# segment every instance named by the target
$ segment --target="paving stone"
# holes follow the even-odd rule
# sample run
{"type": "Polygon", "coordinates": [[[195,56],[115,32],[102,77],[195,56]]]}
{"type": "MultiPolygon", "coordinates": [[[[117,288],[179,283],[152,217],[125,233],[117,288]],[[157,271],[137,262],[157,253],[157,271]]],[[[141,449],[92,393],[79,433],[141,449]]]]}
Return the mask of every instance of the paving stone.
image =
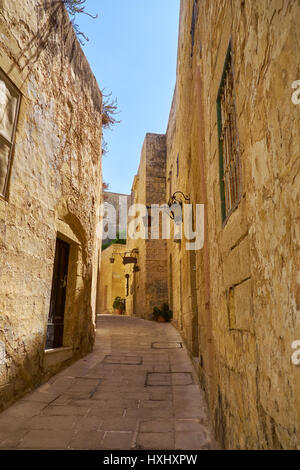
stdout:
{"type": "Polygon", "coordinates": [[[146,385],[149,386],[170,386],[172,383],[171,379],[171,375],[168,373],[149,373],[147,376],[147,380],[146,385]]]}
{"type": "Polygon", "coordinates": [[[122,408],[112,408],[108,406],[104,407],[106,408],[100,408],[94,407],[89,410],[87,416],[97,416],[103,419],[112,417],[120,418],[124,417],[126,413],[126,409],[122,408]]]}
{"type": "MultiPolygon", "coordinates": [[[[127,394],[127,396],[130,392],[126,392],[118,391],[114,390],[112,396],[112,391],[108,392],[109,391],[103,391],[102,388],[100,392],[100,390],[94,394],[91,401],[98,400],[105,402],[109,401],[112,397],[115,399],[129,398],[125,395],[127,394]],[[98,395],[98,399],[97,397],[98,395]]],[[[133,393],[135,393],[136,392],[131,392],[133,393]]]]}
{"type": "Polygon", "coordinates": [[[182,343],[180,342],[156,342],[152,343],[152,348],[157,349],[181,349],[182,347],[182,343]]]}
{"type": "Polygon", "coordinates": [[[30,430],[25,436],[21,442],[17,447],[21,449],[35,449],[56,450],[68,448],[67,447],[72,437],[72,431],[42,430],[30,430]]]}
{"type": "Polygon", "coordinates": [[[0,414],[0,434],[1,432],[4,437],[6,432],[9,433],[17,432],[19,430],[28,429],[28,419],[9,415],[9,416],[3,414],[0,414]]]}
{"type": "MultiPolygon", "coordinates": [[[[92,399],[84,399],[80,398],[76,399],[73,398],[67,402],[66,405],[68,405],[72,407],[82,407],[87,409],[92,408],[99,408],[97,409],[103,408],[103,409],[107,407],[108,403],[108,402],[104,400],[92,399]]],[[[61,405],[55,402],[53,403],[59,405],[61,405]]]]}
{"type": "Polygon", "coordinates": [[[154,419],[150,420],[145,420],[140,422],[139,432],[144,433],[162,433],[169,432],[173,430],[173,424],[172,420],[167,419],[161,420],[163,419],[154,419]]]}
{"type": "Polygon", "coordinates": [[[76,415],[81,416],[86,414],[88,410],[89,409],[84,407],[66,406],[57,406],[51,405],[46,408],[43,412],[44,415],[65,416],[72,416],[76,415]]]}
{"type": "Polygon", "coordinates": [[[169,450],[174,449],[174,440],[173,433],[167,432],[161,433],[139,433],[137,440],[137,449],[148,449],[155,450],[159,449],[164,450],[169,450]]]}
{"type": "Polygon", "coordinates": [[[150,386],[152,387],[147,387],[147,391],[149,394],[149,395],[153,393],[161,393],[166,396],[171,395],[169,396],[173,396],[173,390],[172,386],[150,386]]]}
{"type": "Polygon", "coordinates": [[[180,450],[196,450],[200,449],[208,443],[208,434],[204,431],[199,432],[175,431],[175,449],[180,450]]]}
{"type": "Polygon", "coordinates": [[[53,401],[59,397],[60,396],[57,392],[56,394],[42,393],[38,391],[33,392],[25,396],[22,400],[22,401],[35,402],[39,403],[43,403],[47,404],[53,401]]]}
{"type": "Polygon", "coordinates": [[[208,414],[207,410],[203,407],[199,406],[197,403],[193,404],[194,403],[191,404],[186,402],[181,404],[179,403],[178,408],[175,404],[174,413],[176,418],[187,419],[194,418],[198,419],[202,422],[206,422],[208,419],[208,414]]]}
{"type": "Polygon", "coordinates": [[[179,399],[186,399],[188,398],[191,402],[190,397],[194,398],[196,402],[201,401],[202,403],[203,396],[197,384],[193,384],[195,385],[184,386],[184,385],[180,387],[176,387],[173,389],[174,399],[174,400],[179,399]]]}
{"type": "Polygon", "coordinates": [[[106,432],[105,435],[103,442],[103,447],[104,449],[108,449],[117,450],[117,449],[124,450],[131,449],[133,441],[133,433],[131,432],[106,432]]]}
{"type": "MultiPolygon", "coordinates": [[[[126,391],[127,392],[136,392],[137,388],[137,386],[134,386],[123,384],[119,386],[116,386],[109,384],[106,385],[101,387],[101,392],[99,393],[106,392],[107,392],[111,394],[111,398],[112,396],[113,398],[115,391],[117,395],[118,394],[126,391]]],[[[95,393],[94,397],[97,396],[95,393]]]]}
{"type": "Polygon", "coordinates": [[[173,400],[173,396],[172,393],[170,393],[166,392],[166,393],[158,391],[151,391],[149,394],[149,400],[156,401],[171,401],[173,400]]]}
{"type": "Polygon", "coordinates": [[[53,377],[45,384],[8,409],[0,415],[0,449],[7,449],[117,449],[124,450],[136,448],[171,450],[175,448],[180,449],[200,449],[219,448],[212,437],[209,425],[207,408],[204,396],[193,376],[193,367],[184,347],[173,349],[168,347],[168,352],[150,347],[153,342],[161,346],[183,342],[171,324],[165,325],[163,336],[156,323],[130,318],[104,318],[99,316],[100,327],[96,334],[95,352],[53,377]],[[114,363],[117,359],[121,363],[114,363]]]}
{"type": "Polygon", "coordinates": [[[191,372],[183,373],[157,373],[148,373],[146,385],[149,386],[155,386],[160,385],[158,386],[178,385],[182,385],[184,386],[193,384],[193,378],[191,372]]]}
{"type": "Polygon", "coordinates": [[[192,419],[176,419],[175,422],[175,431],[200,432],[206,432],[206,428],[200,422],[198,419],[192,419]]]}
{"type": "Polygon", "coordinates": [[[127,417],[148,418],[172,418],[173,416],[173,411],[170,407],[169,409],[162,405],[161,407],[157,408],[145,408],[131,409],[127,409],[126,412],[125,416],[127,417]]]}
{"type": "Polygon", "coordinates": [[[89,432],[91,431],[82,430],[75,434],[69,444],[68,448],[76,450],[100,450],[104,448],[102,445],[105,433],[101,431],[89,432]]]}
{"type": "MultiPolygon", "coordinates": [[[[101,401],[101,406],[107,407],[108,405],[112,408],[114,407],[119,408],[117,407],[128,408],[134,408],[138,407],[139,403],[139,399],[124,399],[120,398],[122,399],[117,399],[105,400],[104,403],[101,399],[97,401],[101,401]]],[[[101,393],[99,393],[93,397],[93,400],[96,400],[101,397],[101,393]]]]}
{"type": "Polygon", "coordinates": [[[22,429],[24,430],[19,430],[9,433],[6,429],[6,432],[1,432],[0,430],[0,449],[12,449],[18,446],[18,445],[26,434],[28,433],[28,429],[22,429]]]}
{"type": "Polygon", "coordinates": [[[50,416],[40,415],[35,417],[28,422],[28,427],[31,429],[38,429],[61,430],[69,430],[75,427],[76,423],[79,421],[80,417],[75,415],[69,416],[50,416]]]}
{"type": "Polygon", "coordinates": [[[89,415],[82,417],[76,422],[75,428],[74,428],[76,432],[80,431],[84,431],[91,432],[100,430],[100,426],[102,422],[102,418],[99,416],[92,415],[87,414],[89,415]]]}
{"type": "Polygon", "coordinates": [[[52,383],[47,383],[48,387],[46,388],[45,386],[45,390],[47,390],[47,393],[55,394],[56,393],[61,394],[65,392],[72,386],[72,382],[76,381],[75,380],[75,377],[60,377],[52,383]]]}
{"type": "Polygon", "coordinates": [[[99,428],[100,430],[107,431],[115,431],[113,432],[121,431],[125,431],[129,432],[130,431],[134,432],[136,428],[138,422],[137,418],[129,418],[125,416],[126,417],[118,418],[112,417],[103,419],[99,428]]]}
{"type": "Polygon", "coordinates": [[[137,365],[142,364],[142,358],[137,356],[131,356],[113,355],[107,355],[104,360],[105,364],[111,364],[130,365],[137,365]]]}
{"type": "Polygon", "coordinates": [[[3,412],[0,416],[0,427],[1,425],[1,419],[6,417],[12,420],[15,418],[19,419],[32,417],[38,414],[47,407],[47,403],[34,402],[30,402],[22,400],[17,403],[3,412]]]}
{"type": "Polygon", "coordinates": [[[193,380],[192,374],[189,372],[184,373],[180,372],[173,372],[172,374],[171,372],[172,385],[182,385],[186,386],[187,385],[191,385],[194,383],[193,380]]]}
{"type": "Polygon", "coordinates": [[[192,364],[190,363],[192,362],[188,363],[184,362],[186,363],[179,363],[171,364],[170,367],[170,371],[173,372],[188,372],[192,373],[194,372],[194,368],[192,364]]]}
{"type": "Polygon", "coordinates": [[[167,365],[154,365],[152,369],[153,372],[158,372],[167,373],[171,372],[170,366],[169,364],[167,365]]]}
{"type": "Polygon", "coordinates": [[[164,401],[162,404],[162,401],[148,400],[146,401],[141,401],[140,404],[140,408],[147,408],[158,409],[156,408],[165,409],[171,409],[172,407],[172,402],[170,402],[164,401]]]}
{"type": "Polygon", "coordinates": [[[133,399],[138,400],[147,399],[149,396],[149,392],[145,390],[143,389],[145,388],[141,388],[141,389],[139,392],[138,389],[134,392],[126,392],[126,391],[122,393],[122,397],[125,399],[133,399]]]}
{"type": "Polygon", "coordinates": [[[99,379],[83,378],[81,379],[76,379],[74,384],[68,389],[68,395],[86,395],[87,398],[96,391],[101,382],[99,379]]]}

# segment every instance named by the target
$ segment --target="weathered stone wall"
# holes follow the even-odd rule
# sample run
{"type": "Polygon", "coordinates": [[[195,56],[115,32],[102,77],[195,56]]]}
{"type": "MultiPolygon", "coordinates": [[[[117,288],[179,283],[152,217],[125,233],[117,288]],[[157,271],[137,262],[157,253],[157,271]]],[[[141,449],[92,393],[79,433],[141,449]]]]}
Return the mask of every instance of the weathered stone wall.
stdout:
{"type": "MultiPolygon", "coordinates": [[[[139,272],[132,272],[132,268],[128,267],[127,271],[130,275],[130,295],[127,302],[128,308],[126,313],[144,318],[150,318],[154,306],[159,306],[168,301],[166,246],[166,241],[161,239],[155,240],[151,238],[151,228],[149,224],[148,231],[148,239],[138,239],[136,240],[128,239],[128,247],[130,251],[135,248],[139,250],[138,259],[139,272]]],[[[152,204],[157,204],[161,205],[166,203],[166,180],[165,176],[166,154],[166,139],[165,135],[152,134],[146,134],[142,151],[138,175],[135,178],[132,190],[133,194],[132,203],[148,206],[152,204]]]]}
{"type": "Polygon", "coordinates": [[[169,281],[175,320],[185,338],[192,355],[198,357],[200,379],[205,390],[218,438],[226,448],[296,448],[300,443],[299,368],[291,363],[291,342],[300,338],[298,268],[296,254],[299,249],[299,120],[300,106],[292,103],[292,83],[300,77],[300,51],[295,45],[300,42],[300,5],[298,1],[199,1],[193,48],[191,33],[193,1],[182,0],[181,5],[177,76],[175,96],[176,115],[171,114],[167,139],[167,175],[173,188],[191,194],[192,203],[205,203],[205,247],[193,255],[183,249],[184,245],[175,247],[172,241],[168,245],[169,281]],[[219,158],[216,101],[230,38],[232,42],[235,96],[242,168],[243,191],[241,201],[226,223],[222,225],[219,179],[219,158]],[[179,154],[179,172],[177,177],[177,158],[179,154]],[[196,280],[192,275],[196,268],[196,280]]]}
{"type": "Polygon", "coordinates": [[[99,303],[98,314],[114,314],[113,303],[117,296],[125,298],[126,294],[125,289],[126,285],[125,272],[125,268],[122,257],[123,253],[127,251],[127,245],[113,244],[102,251],[100,276],[99,303]],[[110,258],[114,258],[114,263],[110,263],[110,258]]]}
{"type": "Polygon", "coordinates": [[[90,351],[93,344],[94,330],[98,243],[95,235],[96,221],[96,209],[101,201],[101,119],[102,97],[95,79],[75,35],[64,7],[58,2],[43,2],[0,0],[0,67],[22,94],[20,114],[16,132],[15,146],[7,197],[0,199],[0,339],[5,345],[6,355],[4,363],[0,365],[0,408],[69,362],[90,351]],[[71,244],[65,315],[64,347],[69,347],[62,363],[46,356],[44,352],[51,290],[55,245],[57,236],[71,244]]]}
{"type": "MultiPolygon", "coordinates": [[[[138,250],[138,265],[141,271],[133,272],[133,266],[130,264],[126,266],[126,274],[130,275],[129,295],[126,299],[127,309],[127,314],[131,316],[132,315],[143,316],[146,298],[146,241],[140,238],[134,240],[128,236],[127,238],[128,250],[130,251],[134,249],[138,250]]],[[[141,152],[141,156],[138,173],[134,178],[131,195],[131,204],[142,204],[146,205],[146,142],[144,141],[143,147],[141,152]]],[[[129,224],[133,220],[129,216],[128,220],[129,224]]]]}
{"type": "MultiPolygon", "coordinates": [[[[130,205],[131,195],[122,194],[105,191],[103,194],[104,203],[110,204],[115,208],[116,214],[116,236],[121,232],[125,232],[120,234],[120,236],[126,236],[126,229],[122,229],[123,220],[120,221],[120,216],[122,216],[122,212],[126,214],[130,205]]],[[[111,240],[106,239],[105,241],[103,238],[103,244],[111,240]]]]}

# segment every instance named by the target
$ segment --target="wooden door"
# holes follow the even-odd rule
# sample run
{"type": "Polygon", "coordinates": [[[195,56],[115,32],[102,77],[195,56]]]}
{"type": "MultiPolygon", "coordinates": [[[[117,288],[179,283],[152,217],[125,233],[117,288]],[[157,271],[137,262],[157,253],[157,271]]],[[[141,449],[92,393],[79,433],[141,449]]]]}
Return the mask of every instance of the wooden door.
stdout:
{"type": "Polygon", "coordinates": [[[63,345],[64,318],[66,297],[67,281],[70,246],[70,245],[57,237],[56,246],[55,257],[52,283],[52,287],[50,305],[46,343],[46,349],[60,348],[63,345]]]}

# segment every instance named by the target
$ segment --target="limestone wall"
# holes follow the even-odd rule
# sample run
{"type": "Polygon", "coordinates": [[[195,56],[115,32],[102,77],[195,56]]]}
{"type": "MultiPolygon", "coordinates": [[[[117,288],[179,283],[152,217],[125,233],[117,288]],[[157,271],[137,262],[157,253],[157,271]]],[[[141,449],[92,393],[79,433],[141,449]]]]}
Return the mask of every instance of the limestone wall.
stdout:
{"type": "MultiPolygon", "coordinates": [[[[126,229],[122,230],[122,225],[124,222],[122,219],[120,222],[120,216],[125,217],[122,213],[126,214],[130,205],[131,196],[129,195],[122,194],[105,191],[103,195],[104,202],[111,205],[115,208],[116,214],[116,235],[123,231],[125,233],[120,233],[120,236],[126,236],[126,229]]],[[[107,240],[103,240],[103,244],[104,244],[111,240],[105,239],[107,240]]]]}
{"type": "Polygon", "coordinates": [[[125,271],[125,267],[123,264],[123,253],[127,251],[127,245],[114,244],[102,251],[101,260],[101,267],[99,279],[100,280],[99,297],[99,303],[98,314],[114,314],[113,303],[117,296],[125,298],[126,294],[125,290],[126,286],[125,271]],[[109,262],[111,258],[114,258],[114,263],[109,262]]]}
{"type": "Polygon", "coordinates": [[[191,31],[193,2],[182,0],[181,7],[177,75],[175,98],[176,115],[171,113],[167,139],[167,176],[172,187],[191,194],[192,203],[205,203],[205,247],[192,255],[170,242],[168,248],[169,284],[176,323],[183,333],[192,355],[198,358],[200,379],[208,400],[218,438],[226,448],[278,448],[293,449],[300,445],[299,368],[291,363],[291,342],[300,338],[298,266],[296,254],[299,249],[299,106],[292,104],[292,83],[300,77],[300,51],[295,47],[300,35],[300,4],[296,1],[199,1],[193,47],[191,31]],[[234,87],[242,169],[242,198],[226,224],[222,224],[219,173],[219,158],[216,102],[230,38],[232,42],[234,70],[234,87]],[[177,177],[177,158],[179,154],[179,171],[177,177]]]}
{"type": "MultiPolygon", "coordinates": [[[[128,313],[132,315],[136,315],[143,318],[150,318],[154,306],[159,306],[168,301],[166,246],[166,241],[161,239],[157,240],[151,239],[151,228],[149,224],[148,229],[148,239],[135,239],[137,240],[128,239],[128,247],[130,251],[135,248],[139,250],[138,259],[139,272],[132,272],[132,267],[129,266],[127,272],[131,274],[130,281],[130,295],[128,299],[128,313]]],[[[161,205],[166,203],[166,180],[165,175],[166,153],[166,139],[164,135],[152,134],[146,134],[141,156],[139,171],[137,176],[134,181],[132,189],[132,202],[136,204],[142,204],[150,207],[152,203],[161,205]]]]}
{"type": "Polygon", "coordinates": [[[58,2],[43,2],[0,0],[0,68],[21,93],[20,113],[16,131],[15,145],[7,193],[0,201],[0,340],[5,346],[5,361],[0,366],[0,408],[72,360],[92,350],[94,334],[95,304],[98,251],[98,243],[95,235],[96,221],[96,209],[101,201],[101,114],[102,100],[101,93],[71,26],[65,8],[58,2]],[[47,360],[44,351],[50,300],[56,236],[70,243],[70,254],[65,315],[65,326],[63,346],[68,347],[64,362],[47,360]]]}

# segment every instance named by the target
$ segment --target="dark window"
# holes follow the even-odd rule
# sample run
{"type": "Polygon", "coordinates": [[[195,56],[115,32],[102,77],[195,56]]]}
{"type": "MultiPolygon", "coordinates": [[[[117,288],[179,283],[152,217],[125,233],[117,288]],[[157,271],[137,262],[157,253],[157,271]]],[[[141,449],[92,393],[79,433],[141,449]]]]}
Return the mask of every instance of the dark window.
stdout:
{"type": "Polygon", "coordinates": [[[177,154],[177,178],[179,175],[179,154],[177,154]]]}
{"type": "Polygon", "coordinates": [[[15,138],[16,126],[20,103],[21,94],[13,84],[6,76],[0,68],[0,195],[5,197],[7,193],[8,181],[10,172],[13,147],[15,138]]]}
{"type": "Polygon", "coordinates": [[[57,238],[56,242],[56,246],[52,285],[48,323],[46,345],[46,349],[58,348],[63,346],[64,319],[67,283],[68,267],[70,246],[69,244],[57,238]]]}
{"type": "Polygon", "coordinates": [[[172,195],[172,169],[169,173],[169,179],[168,177],[169,187],[169,199],[172,195]]]}
{"type": "Polygon", "coordinates": [[[218,124],[219,146],[220,176],[221,207],[222,211],[222,221],[225,222],[237,206],[241,197],[242,189],[240,156],[238,135],[237,128],[236,111],[234,95],[234,81],[232,55],[231,42],[227,53],[217,101],[217,112],[218,124]]]}

